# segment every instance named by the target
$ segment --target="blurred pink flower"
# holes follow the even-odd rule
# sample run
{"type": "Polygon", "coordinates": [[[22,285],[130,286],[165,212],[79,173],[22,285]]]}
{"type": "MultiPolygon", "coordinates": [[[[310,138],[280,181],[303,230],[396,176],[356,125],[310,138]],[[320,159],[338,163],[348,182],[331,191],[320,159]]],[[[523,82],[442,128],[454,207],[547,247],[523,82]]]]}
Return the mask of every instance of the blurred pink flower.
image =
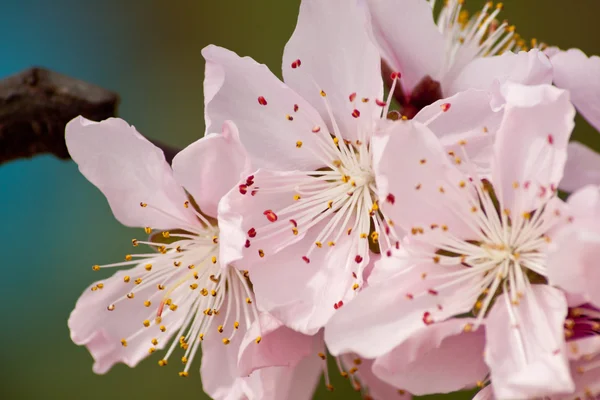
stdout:
{"type": "MultiPolygon", "coordinates": [[[[66,139],[69,151],[84,176],[101,190],[106,197],[116,218],[126,226],[145,227],[148,234],[155,230],[148,241],[133,239],[133,246],[149,245],[151,252],[127,255],[124,262],[92,267],[96,270],[125,266],[133,266],[93,285],[83,293],[68,321],[73,342],[86,346],[94,358],[94,372],[105,373],[116,363],[122,362],[132,367],[155,351],[169,348],[158,364],[164,367],[178,346],[184,349],[181,375],[186,377],[201,343],[203,350],[201,372],[205,392],[218,399],[257,398],[282,398],[268,393],[285,390],[296,363],[310,351],[311,340],[282,326],[280,322],[257,310],[249,283],[243,272],[221,261],[226,257],[219,246],[220,234],[217,222],[217,205],[220,199],[238,180],[247,167],[245,153],[238,141],[237,127],[229,122],[224,122],[222,134],[211,134],[189,146],[175,157],[172,170],[165,160],[163,153],[123,120],[111,119],[98,123],[79,117],[70,122],[66,129],[66,139]],[[250,370],[271,366],[282,366],[272,370],[268,368],[246,378],[250,370]],[[249,352],[255,356],[250,361],[242,355],[249,352]],[[273,382],[273,373],[281,377],[273,382]],[[291,375],[286,382],[283,375],[291,375]]],[[[297,398],[311,398],[309,393],[297,398]]]]}
{"type": "MultiPolygon", "coordinates": [[[[379,197],[372,165],[371,140],[376,131],[388,128],[390,122],[385,119],[390,103],[382,101],[383,90],[380,69],[380,56],[363,28],[364,14],[354,1],[338,0],[326,1],[306,0],[302,2],[296,30],[285,48],[283,71],[286,84],[278,80],[265,66],[221,48],[210,46],[202,50],[207,62],[205,87],[207,119],[210,127],[219,126],[226,118],[235,120],[255,171],[240,182],[239,187],[229,193],[220,204],[221,229],[225,238],[222,244],[240,268],[249,270],[260,305],[295,330],[314,335],[337,310],[347,304],[361,288],[375,252],[385,254],[398,245],[399,240],[379,204],[385,200],[393,202],[392,196],[379,197]],[[344,22],[332,24],[332,20],[344,22]]],[[[456,146],[455,133],[465,134],[467,123],[476,128],[469,132],[474,158],[487,159],[484,154],[499,122],[499,116],[489,107],[489,96],[486,92],[471,90],[450,99],[457,110],[470,110],[469,117],[459,119],[446,101],[439,101],[424,109],[416,118],[426,123],[432,120],[430,127],[451,148],[456,146]]]]}
{"type": "Polygon", "coordinates": [[[537,49],[527,52],[518,52],[525,48],[524,42],[516,37],[514,26],[509,26],[507,22],[498,22],[498,16],[502,8],[501,2],[494,7],[491,2],[487,2],[481,11],[471,16],[462,6],[463,0],[452,0],[441,2],[438,19],[434,21],[435,0],[367,0],[371,30],[385,62],[394,70],[402,72],[401,84],[405,98],[403,103],[419,105],[420,99],[415,99],[436,86],[430,79],[440,84],[440,97],[446,97],[471,88],[489,90],[494,83],[515,82],[529,85],[551,83],[552,69],[546,56],[537,49]]]}
{"type": "MultiPolygon", "coordinates": [[[[555,196],[565,163],[567,144],[574,125],[574,111],[567,92],[548,85],[530,87],[509,83],[505,89],[507,105],[493,146],[492,167],[489,179],[482,179],[464,150],[447,153],[427,126],[417,122],[401,121],[392,129],[376,137],[373,144],[374,166],[380,198],[393,195],[395,202],[382,202],[381,209],[409,234],[403,247],[394,257],[383,257],[372,272],[378,281],[360,293],[355,300],[336,314],[325,328],[325,340],[333,354],[353,351],[366,357],[378,357],[388,352],[412,336],[421,334],[430,325],[471,312],[476,316],[475,322],[465,322],[464,331],[472,331],[485,321],[486,329],[485,361],[488,366],[496,395],[501,398],[519,398],[570,391],[574,387],[569,372],[562,327],[567,311],[567,302],[561,291],[544,284],[548,275],[547,248],[556,231],[568,222],[568,207],[555,196]]],[[[458,138],[465,145],[469,141],[458,138]]]]}

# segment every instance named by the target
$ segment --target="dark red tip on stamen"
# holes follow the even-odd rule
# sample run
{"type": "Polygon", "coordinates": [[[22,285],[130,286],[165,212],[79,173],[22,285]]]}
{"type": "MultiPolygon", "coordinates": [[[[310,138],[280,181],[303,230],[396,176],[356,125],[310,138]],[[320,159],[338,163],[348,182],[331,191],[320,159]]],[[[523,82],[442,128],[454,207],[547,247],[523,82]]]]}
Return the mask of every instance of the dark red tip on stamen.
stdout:
{"type": "Polygon", "coordinates": [[[381,100],[377,99],[375,101],[377,105],[381,107],[385,107],[386,104],[387,103],[381,100]]]}
{"type": "Polygon", "coordinates": [[[239,187],[239,192],[243,195],[245,195],[247,193],[247,189],[248,189],[247,185],[243,184],[240,184],[239,187]]]}
{"type": "Polygon", "coordinates": [[[433,320],[431,317],[431,313],[429,312],[425,312],[422,319],[425,325],[429,325],[433,324],[433,320]]]}
{"type": "Polygon", "coordinates": [[[363,261],[363,257],[359,255],[356,255],[355,260],[356,263],[361,263],[363,261]]]}
{"type": "Polygon", "coordinates": [[[432,295],[438,295],[438,292],[436,290],[432,289],[428,289],[428,293],[432,295]]]}
{"type": "Polygon", "coordinates": [[[258,103],[261,105],[266,106],[267,104],[267,102],[265,98],[266,97],[260,96],[258,98],[258,103]]]}
{"type": "Polygon", "coordinates": [[[353,93],[349,95],[349,100],[350,102],[354,102],[354,101],[356,97],[356,92],[353,93]]]}
{"type": "Polygon", "coordinates": [[[401,73],[399,72],[393,72],[390,74],[390,78],[393,80],[400,79],[401,77],[401,73]]]}
{"type": "Polygon", "coordinates": [[[387,257],[391,257],[392,256],[392,252],[391,250],[387,250],[386,253],[387,257]]]}
{"type": "Polygon", "coordinates": [[[440,106],[442,111],[445,112],[446,112],[451,108],[451,104],[449,103],[445,103],[440,106]]]}
{"type": "Polygon", "coordinates": [[[355,119],[356,118],[360,117],[360,111],[356,109],[354,109],[352,113],[352,115],[355,119]]]}
{"type": "Polygon", "coordinates": [[[407,299],[411,300],[415,297],[410,293],[407,293],[406,296],[407,299]]]}
{"type": "Polygon", "coordinates": [[[352,272],[352,275],[354,279],[357,279],[357,276],[355,272],[352,272]]]}
{"type": "Polygon", "coordinates": [[[294,104],[294,112],[297,112],[299,108],[300,107],[296,104],[294,104]]]}
{"type": "Polygon", "coordinates": [[[307,264],[310,263],[310,259],[308,257],[304,256],[302,256],[302,260],[304,260],[307,264]]]}
{"type": "Polygon", "coordinates": [[[254,182],[254,175],[249,175],[251,176],[248,176],[246,180],[246,184],[247,186],[251,186],[254,182]]]}
{"type": "Polygon", "coordinates": [[[524,182],[523,186],[526,190],[527,189],[529,188],[531,183],[530,181],[525,181],[527,182],[524,182]]]}
{"type": "Polygon", "coordinates": [[[270,222],[276,222],[278,218],[276,214],[271,210],[265,210],[263,213],[267,218],[270,222]]]}
{"type": "Polygon", "coordinates": [[[251,244],[249,239],[247,239],[245,243],[245,248],[249,248],[251,244]]]}
{"type": "Polygon", "coordinates": [[[295,69],[301,66],[301,61],[302,60],[298,59],[296,60],[291,63],[291,67],[294,69],[295,69]]]}
{"type": "Polygon", "coordinates": [[[344,305],[343,301],[338,301],[340,302],[334,303],[334,309],[336,309],[336,310],[343,306],[344,305]]]}
{"type": "Polygon", "coordinates": [[[554,144],[554,139],[552,134],[548,134],[547,139],[549,144],[552,145],[554,144]]]}
{"type": "Polygon", "coordinates": [[[294,219],[290,219],[290,223],[295,227],[297,227],[297,223],[294,219]]]}
{"type": "Polygon", "coordinates": [[[386,201],[391,204],[393,205],[395,202],[395,196],[391,193],[386,196],[386,201]]]}
{"type": "Polygon", "coordinates": [[[253,227],[249,229],[247,233],[250,238],[254,238],[256,235],[256,229],[253,227]]]}
{"type": "Polygon", "coordinates": [[[252,197],[253,195],[254,197],[257,192],[256,188],[255,190],[252,190],[251,193],[252,197]]]}

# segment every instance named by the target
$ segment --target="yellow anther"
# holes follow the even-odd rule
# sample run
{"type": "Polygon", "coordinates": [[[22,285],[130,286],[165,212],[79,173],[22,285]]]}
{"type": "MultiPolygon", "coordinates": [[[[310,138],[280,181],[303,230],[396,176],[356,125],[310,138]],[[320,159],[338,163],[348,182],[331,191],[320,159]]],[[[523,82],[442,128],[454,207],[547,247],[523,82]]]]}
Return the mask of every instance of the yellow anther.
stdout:
{"type": "Polygon", "coordinates": [[[341,180],[343,180],[341,181],[345,183],[349,182],[350,178],[350,177],[346,175],[342,175],[341,180]]]}
{"type": "Polygon", "coordinates": [[[190,289],[194,290],[198,288],[198,284],[196,283],[194,283],[190,285],[190,289]]]}
{"type": "Polygon", "coordinates": [[[217,329],[219,333],[222,333],[223,331],[224,330],[223,325],[219,325],[217,329]]]}
{"type": "Polygon", "coordinates": [[[331,199],[327,204],[329,209],[331,209],[333,204],[333,202],[331,199]]]}
{"type": "Polygon", "coordinates": [[[420,159],[420,161],[419,161],[421,165],[426,164],[427,160],[425,159],[420,159]]]}
{"type": "Polygon", "coordinates": [[[338,145],[339,141],[340,140],[336,137],[334,137],[333,140],[334,144],[337,145],[338,145]]]}
{"type": "Polygon", "coordinates": [[[189,264],[187,268],[191,270],[195,268],[195,265],[193,264],[189,264]]]}
{"type": "Polygon", "coordinates": [[[173,264],[176,268],[177,267],[181,266],[181,262],[179,261],[174,261],[173,264]]]}
{"type": "Polygon", "coordinates": [[[183,356],[181,359],[181,362],[184,364],[186,364],[188,361],[187,357],[183,356]]]}
{"type": "Polygon", "coordinates": [[[173,304],[169,307],[171,311],[176,311],[178,307],[176,304],[173,304]]]}
{"type": "Polygon", "coordinates": [[[466,186],[466,182],[464,181],[460,181],[459,183],[459,187],[461,188],[465,188],[466,186]]]}
{"type": "Polygon", "coordinates": [[[125,260],[127,261],[131,261],[132,259],[132,255],[129,254],[125,256],[125,260]]]}
{"type": "Polygon", "coordinates": [[[340,160],[333,160],[332,163],[334,166],[338,168],[341,167],[342,163],[340,160]]]}
{"type": "Polygon", "coordinates": [[[95,271],[99,271],[101,269],[99,265],[94,265],[93,267],[92,265],[92,270],[95,271]]]}
{"type": "Polygon", "coordinates": [[[332,247],[335,246],[335,242],[333,241],[329,241],[328,244],[328,246],[332,247]]]}
{"type": "Polygon", "coordinates": [[[152,228],[148,227],[143,228],[145,229],[145,233],[147,234],[151,234],[152,230],[152,228]]]}
{"type": "Polygon", "coordinates": [[[238,329],[240,324],[239,323],[238,321],[235,321],[233,325],[234,327],[234,329],[238,329]]]}
{"type": "Polygon", "coordinates": [[[164,231],[163,230],[162,235],[165,238],[169,238],[170,236],[170,232],[168,231],[164,231]]]}
{"type": "Polygon", "coordinates": [[[502,10],[504,6],[502,2],[501,2],[496,5],[496,9],[501,10],[502,10]]]}
{"type": "Polygon", "coordinates": [[[149,307],[151,306],[151,302],[149,300],[145,300],[147,301],[144,301],[144,305],[145,307],[149,307]]]}
{"type": "Polygon", "coordinates": [[[162,317],[158,316],[155,319],[155,323],[158,324],[160,324],[162,321],[162,317]]]}
{"type": "Polygon", "coordinates": [[[158,365],[162,367],[162,366],[166,366],[168,363],[166,359],[163,359],[158,361],[158,365]]]}
{"type": "Polygon", "coordinates": [[[367,237],[367,233],[360,233],[360,238],[362,239],[366,239],[367,237]]]}
{"type": "Polygon", "coordinates": [[[150,326],[150,322],[149,320],[145,320],[144,319],[143,324],[145,327],[149,327],[150,326]]]}
{"type": "Polygon", "coordinates": [[[126,295],[128,297],[126,298],[132,299],[134,298],[134,294],[135,293],[131,292],[126,295]]]}
{"type": "Polygon", "coordinates": [[[217,262],[217,258],[216,256],[212,256],[211,258],[211,262],[214,264],[218,263],[217,262]]]}
{"type": "Polygon", "coordinates": [[[297,141],[296,143],[296,147],[299,148],[301,148],[303,144],[303,142],[301,141],[297,141]]]}
{"type": "Polygon", "coordinates": [[[354,289],[352,290],[357,290],[359,288],[359,284],[357,283],[355,283],[352,288],[354,289]]]}
{"type": "Polygon", "coordinates": [[[222,341],[224,345],[228,345],[230,343],[230,339],[226,338],[223,338],[222,341]]]}
{"type": "Polygon", "coordinates": [[[436,255],[436,256],[433,257],[434,264],[435,262],[436,264],[440,262],[440,257],[436,255]]]}
{"type": "Polygon", "coordinates": [[[189,375],[187,371],[181,371],[180,373],[179,371],[179,376],[182,377],[188,377],[189,375]]]}
{"type": "Polygon", "coordinates": [[[201,333],[198,335],[198,339],[201,341],[203,341],[204,337],[204,335],[205,334],[201,333]]]}
{"type": "Polygon", "coordinates": [[[463,146],[465,146],[467,143],[467,141],[463,139],[461,140],[459,140],[458,145],[463,146]]]}
{"type": "Polygon", "coordinates": [[[132,245],[135,247],[137,247],[139,244],[138,240],[136,239],[132,239],[132,245]]]}
{"type": "Polygon", "coordinates": [[[134,281],[136,285],[138,285],[142,283],[142,278],[136,278],[138,279],[134,279],[136,280],[134,281]]]}
{"type": "Polygon", "coordinates": [[[296,202],[297,201],[301,199],[301,196],[299,194],[295,194],[293,198],[296,202]]]}
{"type": "Polygon", "coordinates": [[[145,270],[147,271],[151,271],[152,269],[152,264],[146,264],[145,266],[145,270]]]}
{"type": "Polygon", "coordinates": [[[326,355],[324,353],[320,352],[319,351],[318,356],[323,360],[325,360],[326,359],[326,355]]]}
{"type": "Polygon", "coordinates": [[[529,220],[531,217],[531,213],[527,212],[524,212],[522,215],[523,218],[529,220]]]}
{"type": "Polygon", "coordinates": [[[318,248],[322,248],[322,243],[318,241],[316,242],[315,243],[315,244],[318,248]]]}
{"type": "Polygon", "coordinates": [[[264,257],[264,252],[261,248],[260,250],[259,248],[258,253],[261,258],[264,257]]]}
{"type": "Polygon", "coordinates": [[[184,203],[184,207],[187,208],[189,208],[189,201],[185,201],[184,203]]]}
{"type": "Polygon", "coordinates": [[[320,94],[322,97],[326,97],[326,92],[322,90],[320,90],[320,94]]]}
{"type": "Polygon", "coordinates": [[[247,297],[245,301],[246,301],[247,304],[252,304],[252,301],[250,297],[247,297]]]}
{"type": "Polygon", "coordinates": [[[260,343],[262,339],[261,336],[259,336],[255,339],[255,343],[257,344],[260,343]]]}
{"type": "Polygon", "coordinates": [[[162,324],[159,328],[161,332],[165,332],[166,331],[166,327],[163,325],[162,324]]]}
{"type": "Polygon", "coordinates": [[[298,235],[298,230],[295,226],[294,228],[293,226],[292,231],[294,235],[298,235]]]}
{"type": "Polygon", "coordinates": [[[140,201],[140,206],[143,208],[147,207],[147,203],[141,202],[140,201]]]}
{"type": "Polygon", "coordinates": [[[127,343],[126,339],[121,339],[121,341],[120,341],[123,347],[127,347],[127,343]]]}
{"type": "Polygon", "coordinates": [[[202,288],[200,292],[203,296],[207,296],[208,294],[208,290],[206,288],[202,288]]]}
{"type": "Polygon", "coordinates": [[[154,345],[158,345],[158,340],[155,338],[154,337],[151,341],[152,344],[154,345]]]}
{"type": "Polygon", "coordinates": [[[215,297],[217,295],[217,291],[213,289],[210,293],[211,293],[211,296],[215,297]]]}
{"type": "Polygon", "coordinates": [[[115,306],[116,305],[112,304],[108,306],[107,309],[109,311],[113,311],[115,308],[115,306]]]}
{"type": "Polygon", "coordinates": [[[214,244],[218,244],[218,236],[216,235],[212,237],[212,241],[214,244]]]}

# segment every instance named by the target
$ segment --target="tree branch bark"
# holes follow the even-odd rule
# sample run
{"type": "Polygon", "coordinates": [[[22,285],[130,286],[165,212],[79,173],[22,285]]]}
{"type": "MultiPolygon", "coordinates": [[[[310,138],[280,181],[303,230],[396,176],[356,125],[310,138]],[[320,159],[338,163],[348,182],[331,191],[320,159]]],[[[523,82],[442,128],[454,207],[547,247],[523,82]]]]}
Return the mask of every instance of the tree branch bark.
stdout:
{"type": "MultiPolygon", "coordinates": [[[[0,164],[20,158],[30,158],[38,154],[50,153],[61,159],[70,159],[64,139],[65,126],[72,119],[80,115],[92,120],[98,121],[116,116],[119,102],[118,94],[86,82],[42,68],[34,67],[0,81],[0,164]]],[[[161,143],[155,142],[157,146],[162,148],[169,163],[178,151],[161,143]]]]}

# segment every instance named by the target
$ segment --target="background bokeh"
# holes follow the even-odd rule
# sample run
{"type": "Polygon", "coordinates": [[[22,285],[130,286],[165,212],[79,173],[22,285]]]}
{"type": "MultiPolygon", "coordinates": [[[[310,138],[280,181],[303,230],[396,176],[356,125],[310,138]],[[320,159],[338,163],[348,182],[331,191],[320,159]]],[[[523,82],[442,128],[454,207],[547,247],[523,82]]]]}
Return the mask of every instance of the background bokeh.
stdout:
{"type": "MultiPolygon", "coordinates": [[[[150,399],[188,397],[202,400],[200,380],[196,378],[180,379],[174,369],[159,369],[156,364],[157,356],[135,369],[119,365],[106,375],[98,377],[91,372],[92,361],[87,351],[72,344],[66,324],[70,312],[82,290],[99,276],[92,273],[91,265],[119,260],[130,251],[132,237],[141,235],[138,231],[122,227],[114,220],[102,194],[79,174],[74,164],[42,155],[32,160],[15,161],[0,167],[0,227],[4,242],[0,263],[0,398],[5,400],[22,399],[150,399]]],[[[36,0],[0,0],[0,77],[5,76],[34,65],[44,66],[116,91],[122,96],[120,115],[149,137],[181,148],[203,135],[203,62],[199,50],[211,43],[221,45],[265,63],[278,75],[283,47],[294,28],[299,0],[162,1],[158,0],[36,0]]],[[[516,25],[522,37],[532,37],[563,48],[578,47],[590,54],[600,54],[600,30],[597,17],[600,13],[600,0],[507,0],[502,15],[516,25]]],[[[326,392],[321,385],[315,399],[358,399],[349,387],[338,377],[334,394],[326,392]]],[[[579,117],[576,138],[600,150],[600,137],[579,117]]],[[[468,0],[468,7],[474,11],[483,1],[468,0]]],[[[470,398],[464,394],[440,398],[470,398]]]]}

